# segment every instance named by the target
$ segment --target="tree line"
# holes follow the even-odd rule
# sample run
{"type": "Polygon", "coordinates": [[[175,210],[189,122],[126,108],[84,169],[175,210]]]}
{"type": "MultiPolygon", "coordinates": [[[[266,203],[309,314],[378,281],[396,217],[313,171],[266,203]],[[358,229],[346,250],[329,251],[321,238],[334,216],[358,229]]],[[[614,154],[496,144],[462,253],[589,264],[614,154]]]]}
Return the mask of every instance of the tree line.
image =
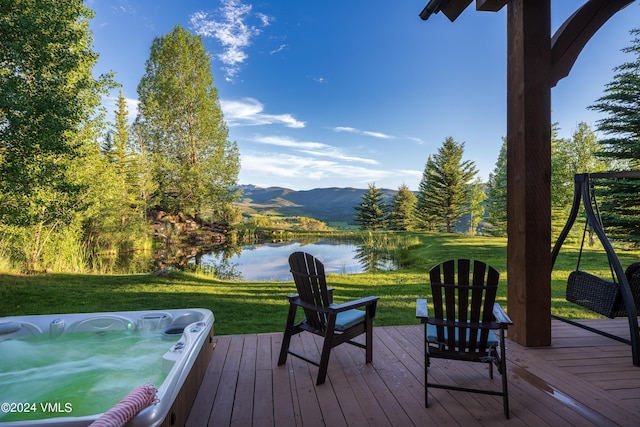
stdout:
{"type": "Polygon", "coordinates": [[[211,59],[200,38],[177,26],[169,33],[153,41],[142,78],[137,88],[139,100],[137,115],[130,126],[126,101],[120,90],[113,124],[109,123],[101,100],[119,86],[113,72],[95,77],[92,72],[99,55],[93,49],[89,22],[94,13],[82,1],[17,0],[0,4],[0,242],[0,262],[28,271],[49,268],[60,270],[80,268],[97,252],[115,252],[148,246],[151,242],[146,214],[152,209],[178,212],[215,221],[230,222],[239,215],[233,205],[240,163],[236,143],[228,140],[228,130],[221,111],[211,69],[211,59]]]}
{"type": "MultiPolygon", "coordinates": [[[[503,138],[497,161],[487,183],[481,183],[474,161],[463,159],[465,144],[457,142],[451,137],[447,137],[435,155],[428,156],[422,178],[415,194],[403,183],[392,200],[386,201],[381,190],[370,184],[359,205],[355,207],[355,219],[362,229],[381,230],[419,230],[452,232],[457,228],[472,234],[480,233],[497,236],[507,236],[507,139],[503,138]]],[[[622,51],[633,56],[632,60],[614,68],[614,79],[604,88],[604,95],[588,108],[606,115],[597,124],[597,129],[605,136],[600,139],[587,123],[579,123],[570,138],[559,138],[559,123],[553,124],[551,131],[551,167],[552,225],[555,236],[559,233],[568,217],[573,195],[573,174],[608,171],[636,170],[640,168],[640,28],[630,31],[633,43],[622,51]]],[[[610,180],[599,183],[599,206],[603,222],[610,237],[640,244],[640,182],[632,180],[610,180]]]]}
{"type": "MultiPolygon", "coordinates": [[[[82,269],[96,252],[115,253],[151,245],[147,214],[154,209],[179,212],[210,221],[232,223],[239,221],[236,186],[240,164],[237,144],[229,139],[211,69],[211,58],[203,46],[202,39],[179,27],[152,42],[143,77],[137,86],[139,105],[131,126],[126,100],[120,91],[111,124],[101,101],[119,86],[114,72],[93,76],[98,54],[93,51],[89,22],[94,12],[80,0],[13,0],[0,3],[0,268],[72,270],[82,269]]],[[[373,183],[355,212],[362,227],[374,229],[454,231],[462,217],[469,218],[466,227],[471,232],[504,235],[506,227],[506,141],[488,183],[479,183],[474,162],[463,159],[464,145],[448,137],[436,154],[428,158],[417,195],[403,185],[389,207],[384,205],[373,183]]],[[[640,49],[639,30],[633,30],[633,45],[624,51],[634,56],[633,60],[616,68],[614,79],[605,89],[605,94],[591,108],[609,115],[597,127],[606,137],[596,142],[594,132],[581,123],[571,140],[560,139],[554,132],[552,185],[554,213],[566,211],[571,190],[570,177],[577,171],[638,169],[640,152],[640,49]]],[[[609,187],[610,195],[601,207],[619,225],[616,236],[638,235],[639,188],[632,185],[609,187]]]]}

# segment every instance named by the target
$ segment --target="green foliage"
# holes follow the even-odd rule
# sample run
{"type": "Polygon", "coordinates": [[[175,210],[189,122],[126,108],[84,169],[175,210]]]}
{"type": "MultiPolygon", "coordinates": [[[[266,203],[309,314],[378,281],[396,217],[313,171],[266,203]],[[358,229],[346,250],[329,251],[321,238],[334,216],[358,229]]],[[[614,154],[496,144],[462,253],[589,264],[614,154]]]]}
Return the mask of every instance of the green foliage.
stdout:
{"type": "Polygon", "coordinates": [[[489,235],[496,236],[506,236],[507,230],[507,140],[503,136],[503,141],[496,164],[493,171],[489,176],[487,187],[487,220],[488,224],[487,231],[489,235]]]}
{"type": "Polygon", "coordinates": [[[476,178],[475,182],[472,184],[470,193],[469,202],[469,233],[473,235],[477,234],[479,225],[485,215],[485,203],[487,196],[480,178],[476,178]]]}
{"type": "MultiPolygon", "coordinates": [[[[598,155],[607,160],[611,161],[617,170],[640,169],[640,29],[635,29],[630,32],[633,38],[632,45],[622,50],[633,56],[632,60],[614,68],[615,74],[612,82],[606,85],[604,95],[589,108],[608,115],[604,118],[598,121],[598,130],[608,135],[599,142],[601,149],[598,155]]],[[[601,211],[607,232],[616,238],[640,243],[640,219],[637,208],[640,204],[640,189],[637,182],[612,181],[600,188],[602,206],[601,211]]]]}
{"type": "Polygon", "coordinates": [[[447,137],[435,155],[427,161],[420,188],[420,194],[418,204],[418,209],[424,209],[420,216],[424,218],[434,218],[437,227],[443,227],[448,232],[453,232],[455,223],[463,214],[467,213],[470,200],[471,184],[477,174],[475,162],[468,160],[463,161],[464,143],[458,143],[451,137],[447,137]]]}
{"type": "Polygon", "coordinates": [[[0,85],[2,89],[0,97],[0,221],[11,233],[29,243],[29,253],[24,252],[24,268],[29,270],[41,268],[41,257],[55,233],[71,225],[86,207],[83,196],[88,183],[75,181],[73,164],[84,155],[85,147],[97,138],[102,116],[98,113],[101,97],[112,84],[110,76],[93,77],[92,70],[98,57],[92,50],[88,20],[93,13],[78,0],[60,2],[52,0],[2,2],[0,13],[0,85]]]}
{"type": "Polygon", "coordinates": [[[388,227],[388,207],[383,197],[382,191],[375,186],[375,183],[370,183],[367,192],[363,194],[361,204],[355,207],[356,212],[355,217],[355,221],[359,224],[361,229],[372,230],[382,230],[388,227]]]}
{"type": "Polygon", "coordinates": [[[640,197],[640,180],[634,179],[625,180],[623,179],[613,179],[609,180],[595,180],[595,192],[601,218],[607,237],[620,241],[630,242],[636,245],[640,245],[640,219],[639,215],[640,197]]]}
{"type": "Polygon", "coordinates": [[[107,134],[107,143],[102,145],[102,153],[95,149],[88,152],[77,171],[79,181],[90,183],[85,199],[89,202],[89,207],[82,219],[84,230],[83,240],[88,253],[92,255],[99,252],[107,251],[115,253],[146,246],[146,241],[151,238],[145,219],[147,206],[141,196],[142,192],[141,176],[144,172],[141,167],[144,163],[143,154],[136,149],[128,126],[128,113],[125,99],[120,90],[115,117],[115,122],[107,134]]]}
{"type": "Polygon", "coordinates": [[[602,149],[599,155],[603,157],[623,161],[626,168],[635,169],[640,168],[640,29],[635,29],[630,31],[633,38],[632,45],[622,50],[624,52],[634,56],[632,60],[614,68],[615,74],[612,82],[608,83],[605,88],[605,94],[600,98],[589,108],[598,112],[607,114],[608,116],[598,121],[598,129],[609,136],[599,141],[602,149]]]}
{"type": "Polygon", "coordinates": [[[304,217],[300,217],[297,229],[307,231],[324,231],[330,229],[324,222],[311,218],[304,217]]]}
{"type": "Polygon", "coordinates": [[[417,197],[404,182],[398,189],[398,193],[393,197],[389,219],[389,223],[390,229],[400,231],[413,230],[415,227],[415,209],[417,197]]]}
{"type": "Polygon", "coordinates": [[[437,229],[438,219],[437,211],[430,196],[431,191],[435,187],[434,176],[431,172],[435,168],[433,156],[429,155],[427,160],[420,183],[419,183],[417,199],[415,209],[415,216],[417,224],[417,228],[421,230],[434,231],[437,229]]]}
{"type": "Polygon", "coordinates": [[[140,104],[136,124],[144,147],[151,156],[153,176],[159,184],[157,201],[162,209],[199,216],[212,215],[222,205],[230,203],[237,194],[228,190],[236,183],[240,165],[237,145],[228,141],[228,130],[220,107],[211,69],[211,57],[204,48],[201,37],[193,35],[177,26],[165,36],[157,38],[153,41],[145,72],[138,87],[140,104]]]}

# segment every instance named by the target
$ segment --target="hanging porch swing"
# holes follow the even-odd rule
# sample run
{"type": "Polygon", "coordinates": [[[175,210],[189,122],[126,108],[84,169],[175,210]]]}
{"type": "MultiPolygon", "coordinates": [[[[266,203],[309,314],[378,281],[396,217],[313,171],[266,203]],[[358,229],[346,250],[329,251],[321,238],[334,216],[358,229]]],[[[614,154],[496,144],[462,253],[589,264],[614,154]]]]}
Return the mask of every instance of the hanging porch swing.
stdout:
{"type": "Polygon", "coordinates": [[[582,200],[586,218],[576,269],[570,273],[567,283],[566,299],[589,310],[610,318],[627,316],[629,323],[630,339],[626,339],[556,315],[551,317],[593,332],[631,345],[633,364],[640,367],[640,335],[637,316],[640,309],[640,262],[631,264],[624,270],[616,253],[604,230],[593,184],[591,179],[640,179],[640,171],[575,174],[574,179],[574,196],[570,215],[552,250],[552,269],[562,245],[576,220],[582,200]],[[605,250],[611,273],[611,281],[580,270],[580,263],[588,226],[592,228],[605,250]]]}

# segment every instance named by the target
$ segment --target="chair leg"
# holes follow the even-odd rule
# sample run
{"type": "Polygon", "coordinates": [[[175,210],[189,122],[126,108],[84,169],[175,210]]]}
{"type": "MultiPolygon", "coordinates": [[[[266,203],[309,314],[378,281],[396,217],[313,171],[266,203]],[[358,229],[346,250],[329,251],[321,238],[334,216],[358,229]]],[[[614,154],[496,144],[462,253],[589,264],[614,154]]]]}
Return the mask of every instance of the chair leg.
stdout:
{"type": "Polygon", "coordinates": [[[424,339],[424,379],[425,397],[424,395],[425,408],[428,408],[429,404],[428,403],[428,370],[430,361],[429,356],[428,348],[427,333],[427,324],[425,324],[424,339]]]}
{"type": "Polygon", "coordinates": [[[372,362],[372,344],[373,340],[372,333],[372,319],[368,315],[365,320],[366,334],[366,362],[367,364],[372,362]]]}
{"type": "Polygon", "coordinates": [[[293,324],[295,320],[296,311],[297,307],[291,304],[290,305],[282,343],[280,353],[278,361],[278,366],[283,365],[286,361],[291,338],[293,330],[293,324]]]}
{"type": "Polygon", "coordinates": [[[504,413],[507,419],[509,419],[510,415],[508,397],[508,380],[507,376],[506,355],[504,335],[504,331],[501,331],[501,345],[500,354],[501,358],[499,371],[500,370],[502,376],[502,380],[503,400],[504,413]]]}
{"type": "Polygon", "coordinates": [[[333,334],[333,330],[327,330],[326,333],[323,344],[319,367],[318,375],[316,385],[324,384],[326,378],[331,349],[332,347],[333,334]]]}

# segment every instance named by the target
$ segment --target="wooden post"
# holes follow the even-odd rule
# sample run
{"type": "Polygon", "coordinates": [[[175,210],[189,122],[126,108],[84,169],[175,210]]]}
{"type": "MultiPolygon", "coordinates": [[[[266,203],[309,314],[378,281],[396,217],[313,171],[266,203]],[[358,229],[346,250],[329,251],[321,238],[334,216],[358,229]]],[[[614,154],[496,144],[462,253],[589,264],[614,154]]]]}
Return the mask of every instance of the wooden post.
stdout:
{"type": "Polygon", "coordinates": [[[509,338],[527,347],[547,346],[551,344],[551,202],[550,191],[551,155],[551,47],[550,0],[529,1],[525,0],[511,0],[507,6],[508,55],[507,108],[507,185],[508,243],[507,258],[508,312],[514,323],[509,330],[509,338]]]}

